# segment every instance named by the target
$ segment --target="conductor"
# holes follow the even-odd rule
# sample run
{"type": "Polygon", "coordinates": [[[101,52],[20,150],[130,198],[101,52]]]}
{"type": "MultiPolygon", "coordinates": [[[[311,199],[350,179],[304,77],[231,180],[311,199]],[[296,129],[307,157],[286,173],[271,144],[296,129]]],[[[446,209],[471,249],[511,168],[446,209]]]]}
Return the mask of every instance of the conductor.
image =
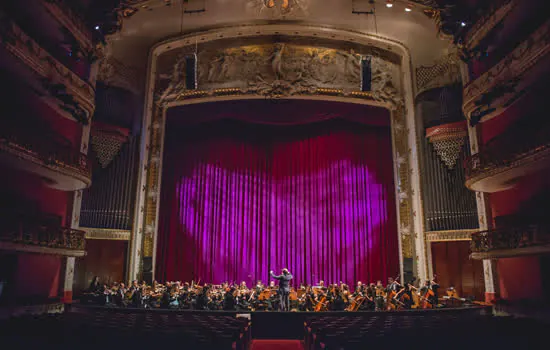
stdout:
{"type": "Polygon", "coordinates": [[[271,276],[279,281],[279,289],[280,307],[280,311],[289,311],[290,309],[289,294],[290,296],[290,280],[294,277],[289,273],[288,269],[284,268],[281,275],[275,275],[272,270],[270,272],[271,276]]]}

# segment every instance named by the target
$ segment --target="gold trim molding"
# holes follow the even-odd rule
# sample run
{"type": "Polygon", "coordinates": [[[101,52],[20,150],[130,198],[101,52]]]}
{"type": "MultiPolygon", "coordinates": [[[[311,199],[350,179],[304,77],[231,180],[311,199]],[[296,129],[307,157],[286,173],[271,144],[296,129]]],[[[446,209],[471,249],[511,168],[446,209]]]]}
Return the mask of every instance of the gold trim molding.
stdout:
{"type": "Polygon", "coordinates": [[[88,239],[114,240],[123,241],[129,241],[131,236],[131,231],[129,230],[107,229],[95,228],[80,227],[79,229],[86,232],[85,238],[88,239]]]}
{"type": "Polygon", "coordinates": [[[86,250],[79,250],[60,248],[53,248],[42,246],[31,245],[19,243],[14,243],[10,242],[0,241],[0,250],[12,251],[43,254],[50,255],[56,255],[78,257],[82,257],[86,255],[86,250]]]}
{"type": "MultiPolygon", "coordinates": [[[[146,91],[145,115],[143,128],[144,132],[141,145],[140,184],[138,189],[135,222],[131,240],[129,276],[133,279],[141,276],[144,258],[152,258],[154,272],[159,197],[160,193],[163,145],[166,109],[183,105],[244,99],[263,99],[270,98],[320,100],[373,105],[390,110],[395,179],[401,268],[404,258],[417,258],[418,272],[422,275],[424,259],[413,252],[417,249],[414,239],[424,234],[420,231],[416,233],[418,224],[422,221],[421,212],[416,212],[417,198],[420,192],[414,190],[413,181],[416,169],[415,152],[410,148],[417,146],[411,138],[410,128],[415,128],[411,122],[413,114],[413,92],[410,53],[401,43],[385,38],[349,31],[315,26],[292,24],[270,24],[225,28],[191,34],[157,44],[151,49],[146,91]],[[171,94],[172,98],[158,99],[166,92],[159,83],[159,74],[168,72],[161,69],[166,63],[166,52],[175,57],[174,50],[185,52],[195,47],[197,40],[201,43],[215,42],[220,39],[238,38],[238,45],[249,39],[269,38],[275,44],[272,37],[295,36],[297,32],[303,37],[327,40],[336,43],[351,43],[384,51],[390,46],[400,61],[394,63],[397,68],[396,91],[389,94],[358,91],[359,85],[355,88],[322,86],[313,83],[311,88],[297,89],[284,79],[269,80],[259,89],[251,87],[250,80],[243,80],[240,86],[228,86],[224,84],[199,85],[200,90],[188,90],[184,87],[171,94]]],[[[171,79],[176,85],[178,80],[171,79]]]]}
{"type": "Polygon", "coordinates": [[[530,151],[526,153],[517,155],[510,155],[510,160],[504,164],[500,165],[495,163],[483,164],[479,161],[475,165],[473,159],[478,159],[479,153],[472,156],[466,164],[468,172],[466,176],[465,186],[471,190],[479,192],[487,192],[489,193],[506,190],[515,186],[515,182],[509,182],[518,176],[506,176],[506,172],[523,171],[522,175],[535,171],[541,168],[547,167],[547,163],[550,158],[550,142],[534,148],[530,151]]]}
{"type": "Polygon", "coordinates": [[[517,86],[529,84],[529,82],[522,82],[524,75],[550,52],[550,20],[546,22],[510,53],[501,60],[494,66],[464,88],[463,97],[463,109],[468,119],[474,111],[478,110],[483,107],[495,110],[483,117],[485,120],[500,113],[516,98],[521,94],[525,87],[523,86],[520,90],[517,86]]]}
{"type": "Polygon", "coordinates": [[[88,121],[92,116],[95,109],[95,91],[93,87],[74,73],[68,68],[58,61],[29,36],[18,26],[13,21],[9,21],[5,24],[5,28],[0,33],[0,42],[5,48],[25,65],[31,69],[42,78],[49,80],[55,84],[62,84],[66,89],[67,94],[71,95],[80,108],[86,112],[88,121]]]}
{"type": "Polygon", "coordinates": [[[471,234],[478,231],[480,229],[467,229],[465,230],[457,230],[435,231],[431,231],[425,232],[425,238],[427,242],[434,242],[457,241],[471,241],[471,234]]]}
{"type": "Polygon", "coordinates": [[[42,0],[43,6],[56,18],[58,22],[71,32],[84,50],[88,51],[92,50],[93,45],[92,42],[92,35],[90,30],[86,26],[84,22],[69,8],[60,0],[42,0]]]}
{"type": "Polygon", "coordinates": [[[497,9],[488,15],[481,18],[471,27],[466,36],[464,40],[467,51],[472,49],[476,47],[496,26],[499,23],[506,17],[519,2],[518,0],[509,0],[497,9]]]}
{"type": "Polygon", "coordinates": [[[75,184],[73,181],[71,188],[65,187],[61,188],[64,190],[77,190],[89,187],[92,181],[91,178],[92,174],[91,169],[88,164],[89,160],[82,155],[81,162],[86,162],[77,165],[64,163],[63,161],[56,159],[50,162],[47,162],[34,151],[23,147],[19,145],[0,138],[0,152],[4,152],[14,157],[38,165],[37,169],[49,169],[47,170],[42,170],[30,171],[44,174],[49,170],[69,177],[80,182],[80,184],[75,184]]]}
{"type": "Polygon", "coordinates": [[[494,259],[505,258],[517,257],[531,255],[541,255],[550,253],[550,245],[543,245],[539,246],[535,246],[519,248],[494,250],[486,252],[474,252],[470,254],[470,258],[476,260],[494,259]]]}

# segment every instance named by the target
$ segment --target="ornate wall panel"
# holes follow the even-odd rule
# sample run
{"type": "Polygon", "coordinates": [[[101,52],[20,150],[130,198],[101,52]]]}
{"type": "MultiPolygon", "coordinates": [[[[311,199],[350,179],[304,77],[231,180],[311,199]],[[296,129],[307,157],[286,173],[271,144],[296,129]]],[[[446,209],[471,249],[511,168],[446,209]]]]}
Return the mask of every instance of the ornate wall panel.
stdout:
{"type": "MultiPolygon", "coordinates": [[[[410,62],[403,63],[400,55],[369,45],[315,38],[308,40],[291,38],[278,32],[277,36],[241,38],[237,40],[218,39],[224,35],[217,35],[202,45],[194,46],[195,40],[187,38],[179,39],[177,50],[170,44],[164,43],[154,49],[150,72],[144,129],[147,133],[142,142],[143,161],[141,169],[141,183],[138,193],[138,205],[132,241],[129,273],[131,278],[140,275],[147,279],[151,278],[154,269],[155,239],[157,231],[158,202],[164,138],[165,113],[168,108],[180,105],[233,99],[278,98],[321,99],[374,105],[386,108],[391,111],[398,210],[401,259],[412,259],[414,255],[415,218],[413,214],[413,201],[415,194],[412,188],[411,174],[416,165],[410,158],[412,148],[408,122],[408,104],[413,102],[403,96],[412,96],[412,85],[404,89],[403,66],[410,67],[410,62]],[[360,92],[360,59],[362,55],[372,55],[372,92],[360,92]],[[185,75],[185,57],[196,54],[198,58],[198,90],[187,89],[185,75]]],[[[409,83],[413,79],[404,79],[409,83]]]]}

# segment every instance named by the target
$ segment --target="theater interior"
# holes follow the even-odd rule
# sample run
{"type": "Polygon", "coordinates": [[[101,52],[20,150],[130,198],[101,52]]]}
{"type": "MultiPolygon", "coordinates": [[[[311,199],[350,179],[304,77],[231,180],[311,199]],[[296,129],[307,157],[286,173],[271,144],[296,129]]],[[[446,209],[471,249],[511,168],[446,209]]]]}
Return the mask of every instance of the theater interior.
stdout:
{"type": "Polygon", "coordinates": [[[465,348],[532,348],[547,340],[550,306],[550,124],[544,100],[550,95],[550,21],[542,0],[5,0],[0,5],[0,342],[7,349],[177,346],[186,349],[284,350],[363,349],[378,346],[465,348]]]}

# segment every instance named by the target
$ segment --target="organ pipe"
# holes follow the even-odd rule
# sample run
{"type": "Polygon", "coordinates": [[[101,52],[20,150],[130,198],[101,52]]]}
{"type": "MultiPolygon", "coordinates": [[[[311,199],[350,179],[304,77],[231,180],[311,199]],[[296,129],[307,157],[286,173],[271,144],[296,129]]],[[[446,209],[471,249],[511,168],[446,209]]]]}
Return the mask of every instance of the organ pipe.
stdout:
{"type": "Polygon", "coordinates": [[[137,180],[136,172],[137,172],[136,152],[138,152],[138,137],[130,137],[129,142],[122,146],[120,153],[105,169],[95,169],[93,176],[93,185],[85,191],[83,198],[81,218],[81,226],[87,227],[130,230],[132,226],[133,212],[137,180]]]}
{"type": "MultiPolygon", "coordinates": [[[[423,190],[423,201],[425,217],[425,226],[427,231],[438,231],[468,229],[478,228],[475,194],[465,187],[465,172],[462,165],[464,160],[469,154],[469,148],[467,136],[460,150],[455,166],[449,166],[428,138],[422,136],[420,141],[421,151],[420,155],[423,166],[422,186],[423,190]]],[[[422,118],[425,132],[431,127],[459,122],[464,120],[461,111],[461,87],[437,89],[424,93],[417,98],[417,110],[422,118]]]]}

